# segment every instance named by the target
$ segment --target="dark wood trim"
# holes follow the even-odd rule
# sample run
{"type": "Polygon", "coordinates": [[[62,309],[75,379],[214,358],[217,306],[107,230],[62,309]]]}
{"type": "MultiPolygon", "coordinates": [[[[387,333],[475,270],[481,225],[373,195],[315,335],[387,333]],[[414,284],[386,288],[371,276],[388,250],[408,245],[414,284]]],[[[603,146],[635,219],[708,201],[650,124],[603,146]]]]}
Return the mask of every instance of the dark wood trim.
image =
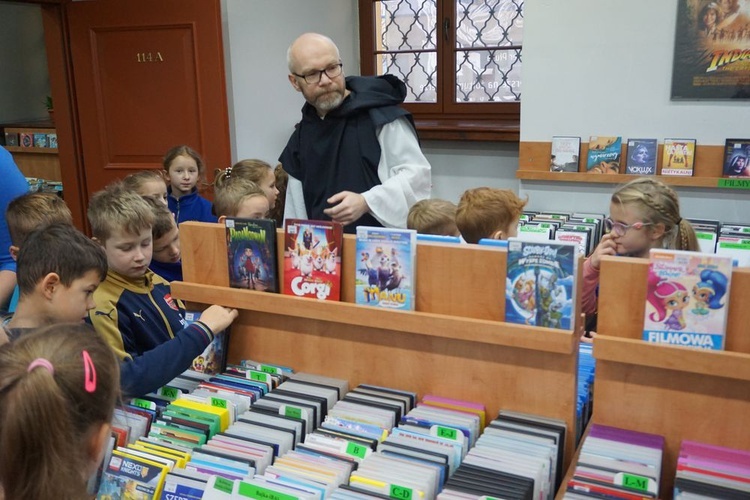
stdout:
{"type": "Polygon", "coordinates": [[[67,18],[65,14],[65,6],[69,0],[48,3],[42,6],[42,15],[51,92],[55,103],[55,124],[58,136],[58,151],[65,200],[72,213],[74,224],[82,230],[88,231],[86,208],[88,195],[85,188],[85,174],[80,144],[81,140],[76,108],[67,18]]]}

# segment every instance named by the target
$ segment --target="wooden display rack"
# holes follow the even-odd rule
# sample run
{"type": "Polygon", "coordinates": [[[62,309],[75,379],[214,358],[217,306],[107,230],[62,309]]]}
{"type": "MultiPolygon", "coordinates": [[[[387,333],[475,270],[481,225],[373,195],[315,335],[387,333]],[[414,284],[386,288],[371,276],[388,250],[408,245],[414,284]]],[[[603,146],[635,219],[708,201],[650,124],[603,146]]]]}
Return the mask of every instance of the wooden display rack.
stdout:
{"type": "MultiPolygon", "coordinates": [[[[219,304],[241,310],[232,328],[228,357],[233,364],[244,358],[290,366],[297,370],[347,379],[351,386],[367,383],[415,391],[420,396],[432,394],[484,403],[491,419],[503,408],[561,419],[567,423],[566,467],[573,453],[578,346],[578,336],[570,332],[500,322],[504,316],[505,250],[471,245],[418,244],[416,312],[392,311],[356,305],[354,301],[355,237],[345,234],[342,268],[342,302],[327,302],[284,295],[228,288],[225,228],[221,224],[187,222],[180,225],[184,280],[172,284],[173,296],[198,304],[219,304]]],[[[277,255],[283,255],[283,238],[280,230],[277,255]]]]}
{"type": "MultiPolygon", "coordinates": [[[[534,142],[526,141],[519,144],[519,167],[516,175],[517,179],[539,181],[592,183],[605,184],[620,184],[641,177],[622,173],[616,175],[596,174],[586,173],[586,161],[588,150],[588,143],[582,141],[579,159],[579,172],[550,172],[551,142],[534,142]]],[[[750,189],[750,182],[739,179],[722,179],[725,146],[697,144],[696,149],[694,175],[689,177],[667,176],[656,175],[658,179],[669,185],[689,187],[716,188],[739,187],[744,184],[743,189],[750,189]]],[[[657,154],[657,173],[661,172],[663,144],[659,143],[657,154]]],[[[627,143],[623,141],[622,154],[621,158],[627,158],[627,143]]],[[[625,171],[624,161],[621,161],[621,172],[625,171]]]]}
{"type": "Polygon", "coordinates": [[[594,343],[594,355],[597,363],[592,423],[663,435],[666,443],[662,472],[660,498],[671,498],[679,449],[682,440],[693,440],[715,445],[750,450],[750,336],[746,333],[750,320],[750,310],[745,301],[746,294],[750,294],[750,269],[735,269],[732,276],[729,304],[725,351],[711,351],[647,343],[641,340],[646,298],[648,261],[643,259],[603,257],[600,277],[598,335],[594,343]]]}

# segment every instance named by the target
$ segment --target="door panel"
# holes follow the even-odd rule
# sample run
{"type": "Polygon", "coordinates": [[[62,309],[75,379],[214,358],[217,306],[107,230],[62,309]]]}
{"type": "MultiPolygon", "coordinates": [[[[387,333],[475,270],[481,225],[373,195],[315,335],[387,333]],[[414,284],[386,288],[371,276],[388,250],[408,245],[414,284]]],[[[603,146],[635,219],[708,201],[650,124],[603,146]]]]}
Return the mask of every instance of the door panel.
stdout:
{"type": "Polygon", "coordinates": [[[69,21],[75,90],[79,115],[86,188],[89,196],[114,179],[142,169],[161,168],[161,159],[166,151],[175,145],[187,144],[202,154],[208,173],[231,162],[219,0],[131,0],[127,2],[100,0],[68,3],[67,12],[69,21]]]}

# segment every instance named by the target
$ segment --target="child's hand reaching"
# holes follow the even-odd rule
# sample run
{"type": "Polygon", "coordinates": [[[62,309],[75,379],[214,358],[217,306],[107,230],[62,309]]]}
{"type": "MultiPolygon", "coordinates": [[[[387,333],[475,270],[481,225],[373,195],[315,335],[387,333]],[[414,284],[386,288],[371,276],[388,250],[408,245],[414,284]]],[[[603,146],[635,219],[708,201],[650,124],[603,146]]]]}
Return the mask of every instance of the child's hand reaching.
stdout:
{"type": "Polygon", "coordinates": [[[203,323],[215,333],[225,329],[237,318],[238,314],[237,309],[228,308],[218,305],[212,305],[205,310],[201,315],[200,320],[203,323]]]}
{"type": "Polygon", "coordinates": [[[616,256],[616,244],[611,233],[607,233],[602,237],[599,244],[591,255],[590,262],[594,269],[599,270],[601,262],[601,257],[606,255],[609,256],[616,256]]]}

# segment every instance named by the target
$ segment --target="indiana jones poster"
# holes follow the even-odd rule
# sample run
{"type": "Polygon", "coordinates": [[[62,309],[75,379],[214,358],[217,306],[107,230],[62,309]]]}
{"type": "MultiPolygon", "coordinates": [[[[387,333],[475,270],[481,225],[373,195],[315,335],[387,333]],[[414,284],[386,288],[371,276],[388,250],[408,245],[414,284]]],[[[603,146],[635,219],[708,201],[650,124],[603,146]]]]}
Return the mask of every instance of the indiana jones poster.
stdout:
{"type": "Polygon", "coordinates": [[[678,0],[678,10],[677,17],[671,98],[676,99],[750,99],[750,0],[678,0]]]}

